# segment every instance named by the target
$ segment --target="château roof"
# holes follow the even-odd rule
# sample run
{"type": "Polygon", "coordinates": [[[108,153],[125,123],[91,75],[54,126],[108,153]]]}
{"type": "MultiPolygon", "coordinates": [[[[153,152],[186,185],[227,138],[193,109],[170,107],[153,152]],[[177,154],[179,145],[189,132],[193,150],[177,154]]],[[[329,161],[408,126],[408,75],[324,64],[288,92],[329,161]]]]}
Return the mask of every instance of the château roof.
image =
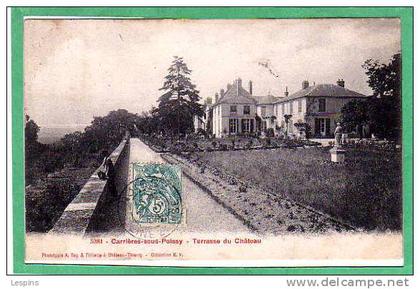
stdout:
{"type": "Polygon", "coordinates": [[[288,97],[281,98],[276,102],[283,102],[299,98],[306,97],[337,97],[360,98],[367,97],[367,96],[357,92],[353,91],[341,86],[333,84],[317,84],[319,85],[310,86],[304,89],[302,89],[288,96],[288,97]]]}
{"type": "Polygon", "coordinates": [[[252,96],[257,102],[257,104],[272,104],[276,102],[282,98],[276,97],[275,96],[268,94],[270,95],[256,96],[252,96]]]}
{"type": "Polygon", "coordinates": [[[269,95],[257,96],[252,95],[242,87],[242,80],[238,77],[233,84],[229,84],[226,92],[221,95],[217,102],[214,105],[222,103],[233,104],[274,104],[304,97],[324,97],[357,98],[363,98],[368,96],[348,89],[340,85],[332,84],[321,84],[310,86],[304,89],[302,89],[286,97],[276,97],[270,94],[269,95]]]}
{"type": "Polygon", "coordinates": [[[250,93],[243,88],[240,79],[236,80],[235,80],[234,84],[230,86],[228,90],[222,95],[221,95],[219,100],[215,103],[215,105],[221,103],[229,103],[250,104],[255,104],[256,102],[252,97],[250,93]]]}

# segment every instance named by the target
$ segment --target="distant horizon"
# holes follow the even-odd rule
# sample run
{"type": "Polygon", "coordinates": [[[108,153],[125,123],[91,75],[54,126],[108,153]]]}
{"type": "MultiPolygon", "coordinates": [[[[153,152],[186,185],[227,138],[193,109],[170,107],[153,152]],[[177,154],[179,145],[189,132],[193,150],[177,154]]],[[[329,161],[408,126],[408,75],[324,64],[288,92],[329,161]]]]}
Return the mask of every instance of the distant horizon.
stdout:
{"type": "Polygon", "coordinates": [[[66,124],[62,125],[50,124],[38,124],[38,123],[36,124],[40,127],[49,128],[62,128],[79,127],[85,127],[91,125],[91,123],[83,124],[66,124]]]}
{"type": "Polygon", "coordinates": [[[77,131],[81,131],[81,133],[86,126],[77,126],[75,125],[71,127],[70,126],[66,127],[48,127],[40,125],[39,124],[40,130],[38,133],[38,142],[45,144],[50,144],[54,143],[58,141],[67,134],[76,132],[77,131]]]}

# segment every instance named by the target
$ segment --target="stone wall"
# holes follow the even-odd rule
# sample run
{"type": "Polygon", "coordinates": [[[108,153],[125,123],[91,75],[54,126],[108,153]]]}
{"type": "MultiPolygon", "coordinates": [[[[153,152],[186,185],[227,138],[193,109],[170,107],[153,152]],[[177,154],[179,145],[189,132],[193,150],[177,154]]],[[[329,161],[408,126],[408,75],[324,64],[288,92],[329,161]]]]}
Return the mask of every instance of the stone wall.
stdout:
{"type": "Polygon", "coordinates": [[[98,231],[103,231],[112,230],[118,227],[122,227],[118,220],[123,219],[118,217],[118,213],[125,214],[117,209],[124,206],[118,206],[119,201],[124,198],[127,181],[129,154],[129,140],[123,140],[115,150],[111,153],[110,158],[114,164],[116,173],[115,184],[116,189],[113,194],[109,180],[101,180],[98,176],[99,168],[95,171],[74,199],[66,208],[63,213],[50,232],[53,233],[71,233],[81,235],[98,231]]]}

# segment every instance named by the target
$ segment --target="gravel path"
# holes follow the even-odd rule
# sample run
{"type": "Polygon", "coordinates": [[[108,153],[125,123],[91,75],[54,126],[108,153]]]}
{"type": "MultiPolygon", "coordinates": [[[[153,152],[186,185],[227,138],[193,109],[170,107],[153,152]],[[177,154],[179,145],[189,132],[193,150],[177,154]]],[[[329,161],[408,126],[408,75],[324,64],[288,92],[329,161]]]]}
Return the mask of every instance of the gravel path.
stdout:
{"type": "MultiPolygon", "coordinates": [[[[241,221],[213,199],[209,195],[193,182],[183,175],[182,180],[182,195],[183,205],[186,209],[186,227],[185,231],[192,232],[249,232],[248,227],[241,221]]],[[[164,163],[165,161],[161,158],[159,154],[155,152],[137,138],[132,138],[130,141],[130,163],[137,162],[153,162],[164,163]]]]}

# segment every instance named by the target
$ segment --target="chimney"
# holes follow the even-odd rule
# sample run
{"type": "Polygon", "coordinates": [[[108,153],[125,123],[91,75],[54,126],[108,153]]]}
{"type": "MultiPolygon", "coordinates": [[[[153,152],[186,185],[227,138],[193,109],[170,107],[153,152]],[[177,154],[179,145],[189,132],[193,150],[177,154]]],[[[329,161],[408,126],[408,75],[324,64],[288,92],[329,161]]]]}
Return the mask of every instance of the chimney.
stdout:
{"type": "Polygon", "coordinates": [[[289,94],[287,85],[284,93],[284,94],[286,98],[289,94]]]}
{"type": "Polygon", "coordinates": [[[224,89],[220,89],[220,97],[222,98],[225,93],[224,89]]]}
{"type": "Polygon", "coordinates": [[[240,78],[239,77],[236,81],[237,87],[239,87],[237,88],[242,87],[242,79],[240,78]]]}
{"type": "Polygon", "coordinates": [[[211,105],[212,103],[212,98],[211,97],[207,97],[206,102],[206,104],[211,105]]]}
{"type": "Polygon", "coordinates": [[[215,103],[217,103],[219,98],[219,94],[217,93],[215,93],[215,103]]]}
{"type": "Polygon", "coordinates": [[[241,87],[242,87],[242,82],[241,78],[238,78],[236,81],[237,90],[236,93],[237,91],[237,96],[239,96],[239,92],[241,87]]]}
{"type": "Polygon", "coordinates": [[[232,86],[232,84],[228,83],[227,86],[227,90],[231,90],[230,89],[232,86]]]}
{"type": "Polygon", "coordinates": [[[309,81],[305,80],[302,82],[302,89],[305,89],[309,87],[309,81]]]}
{"type": "Polygon", "coordinates": [[[338,79],[337,81],[337,85],[343,87],[344,89],[345,85],[345,81],[342,79],[338,79]]]}
{"type": "Polygon", "coordinates": [[[253,95],[253,84],[251,80],[249,82],[249,91],[250,95],[253,95]]]}

